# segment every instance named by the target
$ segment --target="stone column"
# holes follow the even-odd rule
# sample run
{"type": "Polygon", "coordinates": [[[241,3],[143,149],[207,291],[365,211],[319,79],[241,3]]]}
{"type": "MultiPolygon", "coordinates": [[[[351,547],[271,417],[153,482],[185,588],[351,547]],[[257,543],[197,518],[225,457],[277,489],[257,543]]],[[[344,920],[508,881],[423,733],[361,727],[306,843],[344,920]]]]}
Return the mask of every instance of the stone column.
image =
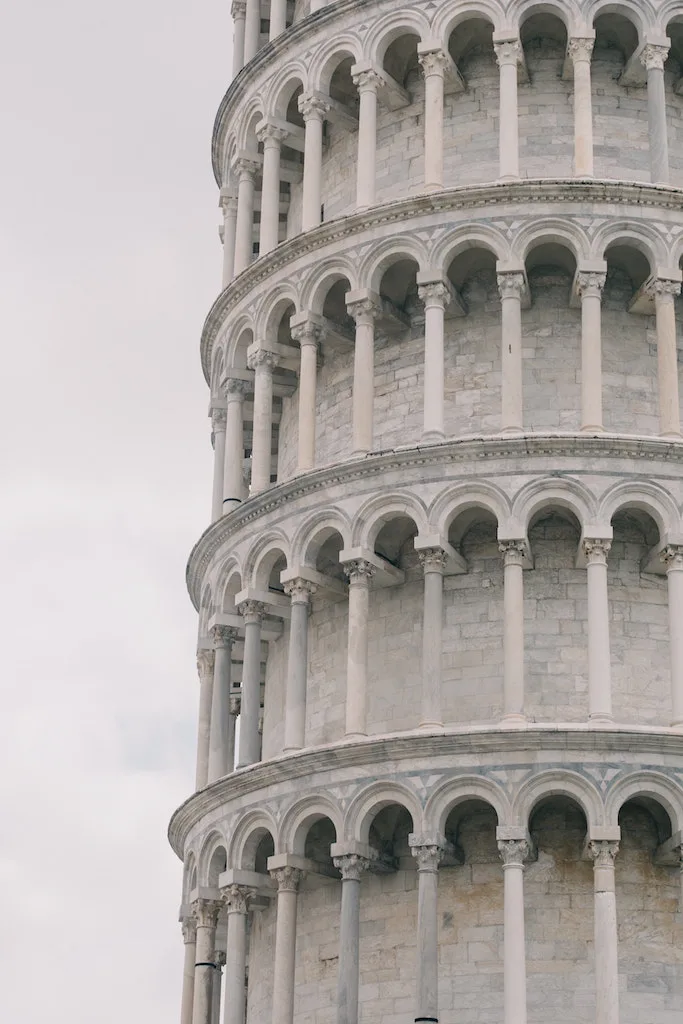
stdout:
{"type": "Polygon", "coordinates": [[[607,575],[607,558],[611,545],[609,541],[602,539],[584,539],[583,546],[587,566],[588,634],[588,669],[589,719],[598,722],[612,722],[611,675],[611,664],[609,630],[609,609],[607,575]]]}
{"type": "Polygon", "coordinates": [[[286,0],[270,0],[270,19],[269,40],[273,40],[286,30],[286,24],[287,4],[286,0]]]}
{"type": "Polygon", "coordinates": [[[372,449],[373,438],[374,376],[374,321],[380,311],[370,298],[347,304],[347,310],[356,321],[354,358],[352,454],[365,454],[372,449]]]}
{"type": "Polygon", "coordinates": [[[215,650],[215,657],[209,755],[208,778],[209,783],[223,777],[234,769],[234,755],[233,763],[229,763],[230,730],[230,703],[232,648],[233,643],[238,637],[237,630],[221,625],[213,626],[212,633],[215,650]]]}
{"type": "Polygon", "coordinates": [[[256,54],[260,45],[260,0],[246,0],[245,40],[244,47],[244,60],[247,64],[256,54]]]}
{"type": "Polygon", "coordinates": [[[248,355],[248,366],[255,371],[254,390],[254,408],[251,481],[250,494],[256,494],[270,486],[271,475],[273,372],[274,368],[277,364],[277,354],[266,349],[256,349],[248,355]]]}
{"type": "Polygon", "coordinates": [[[596,1024],[619,1024],[618,971],[618,941],[615,884],[615,859],[619,850],[619,843],[612,841],[589,841],[588,848],[594,863],[594,937],[596,1004],[596,1024]]]}
{"type": "Polygon", "coordinates": [[[443,726],[442,717],[442,687],[443,577],[446,561],[446,554],[440,547],[419,550],[419,556],[424,575],[423,642],[422,669],[423,674],[421,726],[427,728],[439,728],[443,726]]]}
{"type": "Polygon", "coordinates": [[[232,69],[233,79],[237,75],[244,65],[245,61],[245,26],[247,6],[246,0],[232,0],[231,13],[234,25],[233,46],[233,58],[232,69]]]}
{"type": "Polygon", "coordinates": [[[370,861],[354,853],[334,858],[334,865],[342,872],[342,888],[339,939],[338,991],[337,996],[337,1024],[359,1024],[359,933],[360,911],[360,881],[362,874],[370,867],[370,861]]]}
{"type": "Polygon", "coordinates": [[[213,679],[215,656],[214,650],[198,650],[197,655],[197,668],[200,682],[196,776],[196,790],[200,789],[207,785],[208,775],[211,712],[213,696],[213,679]]]}
{"type": "Polygon", "coordinates": [[[226,904],[228,917],[226,963],[226,995],[224,1011],[224,1024],[246,1024],[246,991],[245,986],[247,955],[247,918],[250,901],[253,895],[253,890],[247,886],[232,885],[221,891],[226,904]]]}
{"type": "Polygon", "coordinates": [[[299,379],[298,418],[298,455],[297,472],[307,472],[315,467],[316,414],[317,372],[318,348],[322,329],[311,321],[292,328],[291,337],[300,344],[301,357],[299,379]]]}
{"type": "Polygon", "coordinates": [[[647,71],[648,122],[651,174],[651,183],[669,184],[668,135],[667,130],[664,73],[664,65],[669,51],[667,46],[646,44],[640,55],[641,62],[647,71]]]}
{"type": "Polygon", "coordinates": [[[223,256],[222,289],[226,288],[234,276],[235,245],[236,239],[237,211],[237,197],[228,189],[221,189],[219,204],[223,213],[223,224],[220,230],[220,235],[223,246],[223,256]]]}
{"type": "Polygon", "coordinates": [[[373,69],[366,69],[352,76],[359,93],[359,119],[357,173],[357,209],[362,209],[373,205],[375,201],[376,177],[377,94],[381,79],[373,69]]]}
{"type": "Polygon", "coordinates": [[[195,967],[196,957],[196,921],[191,917],[182,921],[182,930],[184,946],[184,955],[183,978],[181,1005],[181,1024],[192,1024],[195,967]]]}
{"type": "Polygon", "coordinates": [[[599,432],[603,430],[602,403],[601,328],[601,299],[606,277],[605,273],[581,272],[577,275],[577,290],[581,300],[582,324],[581,357],[581,393],[582,397],[581,430],[588,432],[599,432]]]}
{"type": "Polygon", "coordinates": [[[346,708],[346,736],[353,738],[365,736],[367,730],[366,719],[368,657],[369,594],[372,579],[376,572],[375,566],[363,559],[355,559],[343,564],[344,571],[349,580],[348,601],[348,642],[346,708]]]}
{"type": "Polygon", "coordinates": [[[445,70],[449,62],[448,56],[441,49],[419,53],[418,59],[423,71],[425,82],[424,153],[424,190],[437,190],[443,188],[443,136],[444,114],[444,84],[445,70]]]}
{"type": "Polygon", "coordinates": [[[444,422],[444,391],[445,387],[444,352],[444,318],[445,308],[450,298],[449,289],[443,281],[436,281],[418,286],[418,296],[425,306],[425,336],[423,441],[440,441],[445,437],[444,422]]]}
{"type": "Polygon", "coordinates": [[[593,177],[593,130],[591,74],[591,60],[594,42],[594,37],[574,37],[568,41],[568,55],[573,63],[574,85],[574,173],[576,177],[593,177]]]}
{"type": "Polygon", "coordinates": [[[526,720],[524,712],[524,603],[523,564],[525,553],[524,541],[503,541],[499,546],[504,559],[504,682],[503,719],[511,723],[523,724],[526,720]]]}
{"type": "Polygon", "coordinates": [[[289,133],[275,125],[266,123],[257,130],[257,138],[263,145],[263,163],[259,254],[261,257],[275,248],[279,242],[280,171],[281,144],[289,133]]]}
{"type": "Polygon", "coordinates": [[[499,145],[500,171],[500,181],[516,180],[519,176],[518,109],[518,92],[517,85],[518,65],[522,52],[521,44],[517,38],[494,43],[494,48],[500,71],[499,145]]]}
{"type": "Polygon", "coordinates": [[[666,567],[668,584],[669,635],[672,706],[672,726],[677,727],[683,726],[683,545],[667,545],[662,554],[666,567]]]}
{"type": "Polygon", "coordinates": [[[521,317],[521,301],[524,288],[524,275],[520,272],[504,272],[497,275],[498,286],[501,300],[502,340],[501,388],[502,392],[502,415],[501,430],[511,432],[523,432],[522,344],[521,317]]]}
{"type": "Polygon", "coordinates": [[[441,837],[410,836],[411,852],[418,865],[417,982],[416,1021],[438,1022],[438,869],[445,853],[445,841],[441,837]]]}
{"type": "Polygon", "coordinates": [[[211,1024],[213,978],[215,971],[214,954],[216,926],[221,905],[220,901],[200,898],[192,905],[196,922],[196,955],[193,1002],[192,1024],[211,1024]]]}
{"type": "Polygon", "coordinates": [[[244,397],[250,389],[249,382],[236,378],[229,378],[223,383],[227,406],[225,463],[223,498],[223,514],[227,513],[240,506],[243,496],[244,436],[244,422],[243,409],[244,397]]]}
{"type": "Polygon", "coordinates": [[[212,522],[222,517],[223,501],[224,473],[226,439],[226,410],[216,408],[211,411],[212,427],[212,442],[214,453],[214,460],[212,506],[212,522]]]}
{"type": "Polygon", "coordinates": [[[226,952],[217,949],[214,953],[215,971],[213,983],[212,1004],[212,1024],[220,1024],[220,1013],[222,982],[222,973],[226,963],[226,952]]]}
{"type": "Polygon", "coordinates": [[[303,117],[305,127],[304,160],[302,199],[302,231],[309,230],[321,224],[322,196],[322,166],[323,128],[325,117],[329,110],[329,105],[320,97],[314,94],[303,94],[298,101],[298,108],[303,117]]]}
{"type": "Polygon", "coordinates": [[[241,697],[240,692],[233,691],[229,699],[229,721],[228,744],[228,763],[230,772],[234,770],[236,755],[236,721],[240,714],[241,704],[241,697]]]}
{"type": "Polygon", "coordinates": [[[234,273],[236,277],[251,264],[253,257],[253,222],[255,179],[258,168],[257,161],[246,158],[241,158],[236,161],[235,168],[238,175],[238,196],[234,267],[234,273]]]}
{"type": "Polygon", "coordinates": [[[524,899],[524,862],[530,855],[530,846],[528,840],[502,840],[497,843],[503,864],[504,878],[504,1024],[526,1024],[527,1018],[526,991],[526,965],[524,899]]]}
{"type": "Polygon", "coordinates": [[[265,614],[265,604],[252,600],[248,600],[238,605],[238,611],[242,615],[245,625],[244,654],[241,696],[240,734],[238,767],[245,767],[260,760],[259,720],[261,679],[261,637],[262,621],[265,614]]]}
{"type": "Polygon", "coordinates": [[[311,597],[317,589],[315,585],[304,579],[298,578],[285,584],[285,592],[291,599],[291,616],[290,623],[287,680],[285,702],[285,736],[284,747],[285,751],[297,750],[305,746],[308,655],[308,625],[311,597]]]}
{"type": "Polygon", "coordinates": [[[293,1024],[295,983],[296,951],[297,898],[299,885],[304,875],[303,871],[291,866],[286,866],[270,871],[278,887],[276,928],[273,979],[272,1012],[272,1024],[293,1024]]]}
{"type": "Polygon", "coordinates": [[[654,298],[656,319],[658,362],[658,375],[660,434],[664,437],[677,438],[681,437],[675,308],[674,299],[680,293],[681,285],[678,281],[654,277],[647,285],[647,291],[654,298]]]}

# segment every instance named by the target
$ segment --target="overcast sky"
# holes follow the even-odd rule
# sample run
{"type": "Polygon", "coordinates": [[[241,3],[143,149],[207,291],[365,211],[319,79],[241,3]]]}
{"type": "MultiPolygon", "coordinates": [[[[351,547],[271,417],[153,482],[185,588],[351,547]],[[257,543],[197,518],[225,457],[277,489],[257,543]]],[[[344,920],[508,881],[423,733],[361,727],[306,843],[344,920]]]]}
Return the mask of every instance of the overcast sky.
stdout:
{"type": "Polygon", "coordinates": [[[165,839],[170,812],[189,794],[194,768],[197,686],[195,662],[196,619],[183,583],[187,554],[207,523],[212,490],[207,394],[197,354],[201,325],[220,283],[217,192],[209,164],[212,121],[229,79],[231,36],[228,0],[121,0],[106,4],[85,0],[3,0],[0,64],[0,312],[3,364],[0,407],[2,638],[0,649],[0,1020],[9,1024],[171,1024],[179,1017],[182,941],[177,916],[182,872],[165,839]]]}

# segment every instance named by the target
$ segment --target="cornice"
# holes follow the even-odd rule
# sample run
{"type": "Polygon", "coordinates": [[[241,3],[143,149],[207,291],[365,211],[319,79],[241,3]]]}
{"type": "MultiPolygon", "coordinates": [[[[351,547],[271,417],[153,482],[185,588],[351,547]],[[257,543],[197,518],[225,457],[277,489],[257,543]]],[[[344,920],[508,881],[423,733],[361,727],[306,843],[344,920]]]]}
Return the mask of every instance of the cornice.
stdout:
{"type": "Polygon", "coordinates": [[[535,433],[509,436],[470,437],[434,444],[412,446],[337,463],[299,475],[249,498],[236,509],[212,523],[198,540],[189,556],[185,580],[193,605],[198,611],[204,576],[218,550],[236,533],[265,514],[295,500],[337,485],[347,486],[354,481],[369,479],[396,470],[404,471],[416,467],[481,462],[506,457],[521,467],[527,458],[562,457],[629,459],[638,461],[683,464],[683,442],[616,434],[589,435],[582,433],[545,434],[535,433]]]}
{"type": "Polygon", "coordinates": [[[628,205],[681,211],[683,207],[683,188],[610,180],[602,181],[564,178],[560,179],[526,179],[516,182],[498,182],[476,185],[457,186],[437,192],[421,194],[380,204],[370,209],[329,220],[309,231],[300,233],[278,245],[275,249],[255,261],[232,281],[216,299],[207,316],[202,331],[200,347],[202,367],[206,381],[210,384],[210,359],[213,343],[226,317],[235,305],[247,294],[269,280],[272,274],[303,256],[329,244],[367,232],[380,225],[407,221],[434,213],[444,213],[479,208],[488,215],[493,207],[522,204],[526,207],[540,204],[559,203],[628,205]]]}
{"type": "Polygon", "coordinates": [[[532,725],[521,729],[504,729],[487,726],[463,728],[431,734],[422,731],[373,737],[357,742],[346,742],[300,751],[241,769],[192,795],[173,814],[167,831],[170,845],[181,860],[190,829],[200,820],[229,802],[286,782],[310,778],[316,773],[366,767],[388,762],[413,762],[432,757],[451,757],[459,761],[468,756],[522,751],[525,755],[540,751],[575,751],[579,756],[594,753],[603,757],[612,753],[629,756],[637,764],[638,755],[683,755],[683,733],[668,729],[622,726],[597,729],[582,723],[565,725],[549,723],[532,725]]]}

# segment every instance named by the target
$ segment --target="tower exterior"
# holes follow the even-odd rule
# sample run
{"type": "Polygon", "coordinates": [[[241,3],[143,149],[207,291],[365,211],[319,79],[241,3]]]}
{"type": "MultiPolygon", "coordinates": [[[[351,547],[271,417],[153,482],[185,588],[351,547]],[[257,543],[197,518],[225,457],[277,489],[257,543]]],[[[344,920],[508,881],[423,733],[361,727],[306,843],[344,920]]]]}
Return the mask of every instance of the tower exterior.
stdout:
{"type": "Polygon", "coordinates": [[[679,386],[683,204],[683,1],[636,3],[500,0],[339,0],[335,3],[233,0],[235,76],[216,116],[212,154],[222,210],[223,288],[204,323],[200,357],[208,386],[215,458],[212,520],[190,555],[186,581],[199,617],[199,718],[196,791],[174,814],[168,835],[184,866],[181,918],[186,946],[181,1024],[681,1024],[683,1018],[683,446],[679,386]]]}

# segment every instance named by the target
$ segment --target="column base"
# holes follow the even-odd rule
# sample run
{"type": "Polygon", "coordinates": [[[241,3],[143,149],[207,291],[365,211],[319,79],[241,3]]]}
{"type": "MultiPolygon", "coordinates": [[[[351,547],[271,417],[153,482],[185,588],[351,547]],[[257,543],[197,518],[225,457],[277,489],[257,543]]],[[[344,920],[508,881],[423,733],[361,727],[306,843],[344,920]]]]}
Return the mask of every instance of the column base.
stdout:
{"type": "Polygon", "coordinates": [[[598,727],[602,725],[610,725],[614,723],[614,719],[613,715],[602,713],[597,713],[589,716],[588,721],[588,725],[594,725],[598,727]]]}
{"type": "Polygon", "coordinates": [[[520,434],[524,433],[524,428],[521,426],[504,426],[500,429],[502,434],[520,434]]]}
{"type": "Polygon", "coordinates": [[[355,732],[347,732],[344,737],[345,740],[353,742],[367,738],[367,733],[355,732]]]}
{"type": "Polygon", "coordinates": [[[683,720],[679,720],[681,721],[673,721],[671,724],[671,728],[681,731],[683,731],[683,720]]]}
{"type": "Polygon", "coordinates": [[[514,182],[518,182],[521,180],[519,174],[506,174],[501,176],[496,180],[501,184],[514,182]]]}
{"type": "Polygon", "coordinates": [[[238,508],[242,504],[242,500],[237,498],[228,498],[223,500],[222,514],[225,515],[238,508]]]}
{"type": "Polygon", "coordinates": [[[604,427],[601,425],[591,425],[590,424],[581,426],[580,432],[585,433],[600,433],[604,432],[604,427]]]}
{"type": "Polygon", "coordinates": [[[500,726],[508,728],[523,728],[528,724],[526,716],[520,713],[512,713],[503,716],[499,722],[500,726]]]}
{"type": "Polygon", "coordinates": [[[419,724],[418,729],[426,731],[434,731],[443,732],[445,728],[443,722],[429,721],[424,721],[419,724]]]}
{"type": "Polygon", "coordinates": [[[421,437],[420,443],[439,443],[445,441],[445,432],[433,430],[424,432],[421,437]]]}
{"type": "Polygon", "coordinates": [[[676,432],[674,431],[670,431],[659,435],[661,439],[666,440],[677,440],[679,441],[683,439],[683,435],[680,431],[676,432]]]}

